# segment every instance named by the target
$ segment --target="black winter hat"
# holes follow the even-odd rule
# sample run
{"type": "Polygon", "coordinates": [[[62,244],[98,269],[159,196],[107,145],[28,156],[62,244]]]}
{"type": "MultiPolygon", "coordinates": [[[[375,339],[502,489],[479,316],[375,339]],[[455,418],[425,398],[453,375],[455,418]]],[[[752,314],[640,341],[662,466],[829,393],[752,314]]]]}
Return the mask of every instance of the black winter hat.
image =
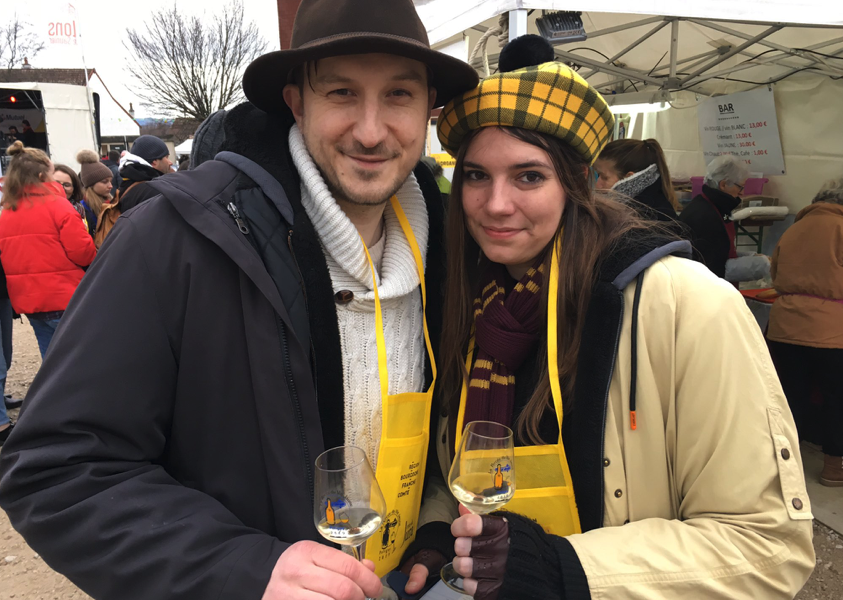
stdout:
{"type": "Polygon", "coordinates": [[[208,117],[201,123],[195,133],[190,156],[190,169],[194,169],[202,163],[213,159],[220,150],[225,140],[224,125],[226,110],[219,110],[208,117]]]}
{"type": "Polygon", "coordinates": [[[135,155],[140,157],[150,163],[169,155],[170,151],[166,144],[160,139],[151,135],[142,135],[133,143],[130,152],[135,155]]]}

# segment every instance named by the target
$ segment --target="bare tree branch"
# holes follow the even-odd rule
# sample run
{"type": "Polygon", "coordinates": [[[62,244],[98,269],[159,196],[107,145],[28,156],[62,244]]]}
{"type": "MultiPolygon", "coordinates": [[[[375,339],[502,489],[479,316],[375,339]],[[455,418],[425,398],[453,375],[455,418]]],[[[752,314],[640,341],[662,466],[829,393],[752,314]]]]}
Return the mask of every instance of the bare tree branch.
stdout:
{"type": "Polygon", "coordinates": [[[254,22],[245,22],[243,0],[233,0],[209,23],[205,23],[196,16],[186,16],[174,8],[145,23],[145,31],[127,29],[127,40],[124,44],[134,57],[128,68],[138,84],[137,92],[144,104],[159,113],[168,115],[176,113],[202,120],[214,112],[243,100],[241,81],[243,71],[250,62],[265,52],[267,45],[254,22]]]}
{"type": "Polygon", "coordinates": [[[27,30],[32,24],[20,21],[15,13],[11,20],[0,26],[0,66],[10,70],[18,66],[24,58],[35,58],[45,47],[36,34],[27,30]]]}

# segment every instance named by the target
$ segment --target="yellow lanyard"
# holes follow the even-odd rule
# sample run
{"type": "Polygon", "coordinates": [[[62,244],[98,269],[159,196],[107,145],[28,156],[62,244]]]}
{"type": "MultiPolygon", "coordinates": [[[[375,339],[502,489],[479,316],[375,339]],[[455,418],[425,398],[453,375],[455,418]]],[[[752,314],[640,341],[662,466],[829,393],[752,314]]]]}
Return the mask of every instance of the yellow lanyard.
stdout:
{"type": "MultiPolygon", "coordinates": [[[[426,320],[426,290],[424,274],[424,267],[419,247],[409,222],[397,198],[393,196],[390,200],[391,205],[398,219],[404,234],[411,248],[419,277],[423,308],[423,329],[425,341],[430,360],[433,381],[431,390],[436,379],[437,372],[426,320]]],[[[388,376],[386,345],[384,334],[383,317],[377,282],[376,271],[367,247],[364,241],[363,246],[372,275],[375,304],[376,339],[378,357],[379,375],[383,408],[382,418],[385,423],[387,418],[388,376]]]]}

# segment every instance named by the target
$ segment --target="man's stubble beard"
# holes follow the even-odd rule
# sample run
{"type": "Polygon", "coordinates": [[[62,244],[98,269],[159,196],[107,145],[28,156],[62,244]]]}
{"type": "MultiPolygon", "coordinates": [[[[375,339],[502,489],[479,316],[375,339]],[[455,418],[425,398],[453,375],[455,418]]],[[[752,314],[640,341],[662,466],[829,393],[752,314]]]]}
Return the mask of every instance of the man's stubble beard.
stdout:
{"type": "MultiPolygon", "coordinates": [[[[390,187],[390,192],[384,196],[374,199],[353,194],[343,186],[334,168],[323,168],[310,146],[306,132],[306,125],[301,130],[307,151],[321,175],[333,198],[337,201],[356,206],[372,207],[384,205],[398,192],[412,173],[415,165],[421,157],[421,153],[413,165],[403,177],[399,177],[390,187]]],[[[379,174],[360,172],[360,178],[364,180],[368,178],[375,180],[379,174]]],[[[377,154],[367,150],[361,149],[360,154],[377,154]]]]}
{"type": "MultiPolygon", "coordinates": [[[[317,163],[317,167],[322,175],[328,188],[335,200],[357,206],[378,206],[386,204],[401,188],[409,175],[398,181],[393,182],[390,187],[391,191],[383,197],[373,198],[370,196],[366,197],[353,194],[346,189],[344,187],[335,173],[326,173],[317,163]]],[[[360,180],[366,181],[368,174],[361,174],[360,180]]],[[[375,181],[377,175],[368,178],[375,181]]]]}

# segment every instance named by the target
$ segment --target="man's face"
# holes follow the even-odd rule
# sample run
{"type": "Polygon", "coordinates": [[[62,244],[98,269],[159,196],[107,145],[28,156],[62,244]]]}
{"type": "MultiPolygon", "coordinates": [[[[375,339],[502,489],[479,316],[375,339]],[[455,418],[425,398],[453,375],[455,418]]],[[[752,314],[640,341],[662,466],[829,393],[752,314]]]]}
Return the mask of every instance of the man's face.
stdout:
{"type": "Polygon", "coordinates": [[[10,135],[12,135],[14,136],[18,134],[18,131],[16,127],[10,127],[9,130],[10,135]]]}
{"type": "Polygon", "coordinates": [[[285,87],[284,96],[301,130],[308,150],[337,200],[363,205],[383,204],[399,189],[420,159],[426,139],[428,121],[436,92],[428,86],[427,68],[420,62],[407,58],[383,54],[370,54],[335,57],[321,60],[306,74],[303,86],[292,84],[285,87]]]}
{"type": "Polygon", "coordinates": [[[167,157],[163,157],[163,158],[155,160],[150,163],[153,168],[164,174],[171,172],[172,161],[167,157]]]}

